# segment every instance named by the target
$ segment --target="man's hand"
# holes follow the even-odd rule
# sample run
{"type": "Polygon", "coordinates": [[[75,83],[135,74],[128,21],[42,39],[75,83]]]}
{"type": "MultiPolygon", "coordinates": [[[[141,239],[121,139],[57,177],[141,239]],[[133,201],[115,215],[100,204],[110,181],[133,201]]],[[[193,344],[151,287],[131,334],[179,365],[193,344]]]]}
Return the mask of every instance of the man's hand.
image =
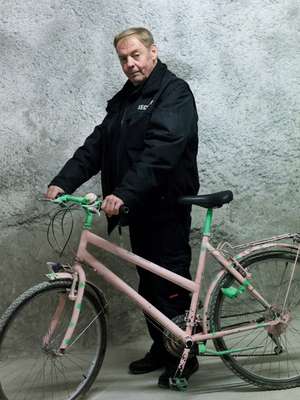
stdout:
{"type": "Polygon", "coordinates": [[[124,203],[123,200],[114,195],[108,195],[110,196],[106,196],[102,204],[101,208],[105,213],[108,217],[110,217],[114,215],[118,215],[120,207],[125,204],[124,203]]]}
{"type": "Polygon", "coordinates": [[[59,194],[64,193],[64,190],[58,186],[52,185],[53,186],[49,186],[49,187],[45,196],[46,196],[46,198],[50,200],[54,200],[59,194]]]}

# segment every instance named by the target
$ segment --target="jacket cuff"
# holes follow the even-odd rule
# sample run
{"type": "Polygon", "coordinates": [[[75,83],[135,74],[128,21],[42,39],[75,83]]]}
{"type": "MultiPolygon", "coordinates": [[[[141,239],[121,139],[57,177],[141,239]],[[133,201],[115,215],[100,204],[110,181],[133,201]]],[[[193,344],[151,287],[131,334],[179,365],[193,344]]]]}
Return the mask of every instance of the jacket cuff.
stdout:
{"type": "Polygon", "coordinates": [[[64,190],[65,193],[70,194],[74,192],[76,190],[70,186],[65,183],[65,182],[59,180],[61,179],[54,178],[48,185],[48,187],[54,185],[59,187],[64,190]]]}
{"type": "Polygon", "coordinates": [[[134,211],[137,207],[138,206],[138,202],[135,196],[130,193],[131,192],[115,189],[112,194],[116,196],[122,200],[123,201],[125,206],[129,208],[130,211],[134,211]]]}

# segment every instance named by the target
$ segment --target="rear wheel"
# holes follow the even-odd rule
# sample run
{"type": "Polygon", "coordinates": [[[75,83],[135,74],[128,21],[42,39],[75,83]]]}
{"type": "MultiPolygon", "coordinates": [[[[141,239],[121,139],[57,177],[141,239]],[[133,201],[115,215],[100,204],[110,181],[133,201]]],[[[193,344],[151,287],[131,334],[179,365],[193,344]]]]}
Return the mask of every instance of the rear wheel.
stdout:
{"type": "Polygon", "coordinates": [[[231,354],[223,355],[222,358],[226,365],[244,380],[267,389],[282,389],[300,386],[300,260],[298,259],[292,281],[290,281],[295,261],[296,253],[289,251],[281,251],[273,250],[263,252],[239,261],[252,275],[251,283],[254,287],[271,305],[271,309],[267,309],[258,302],[247,290],[236,298],[228,298],[222,293],[222,288],[233,287],[240,287],[230,274],[226,274],[218,283],[212,296],[210,319],[210,328],[211,332],[241,327],[250,322],[261,323],[279,318],[284,321],[273,327],[260,328],[223,337],[213,340],[217,351],[235,350],[231,354]],[[291,284],[287,297],[288,285],[291,284]]]}
{"type": "Polygon", "coordinates": [[[42,283],[30,289],[23,294],[10,306],[1,319],[0,324],[0,399],[11,400],[27,399],[35,400],[39,399],[74,400],[86,392],[95,379],[101,367],[106,347],[106,319],[104,311],[104,305],[96,295],[87,286],[83,297],[80,316],[70,344],[63,355],[58,350],[71,319],[74,303],[68,297],[71,281],[55,281],[42,283]],[[64,304],[58,324],[49,342],[45,345],[45,337],[49,331],[50,323],[60,301],[64,304]]]}

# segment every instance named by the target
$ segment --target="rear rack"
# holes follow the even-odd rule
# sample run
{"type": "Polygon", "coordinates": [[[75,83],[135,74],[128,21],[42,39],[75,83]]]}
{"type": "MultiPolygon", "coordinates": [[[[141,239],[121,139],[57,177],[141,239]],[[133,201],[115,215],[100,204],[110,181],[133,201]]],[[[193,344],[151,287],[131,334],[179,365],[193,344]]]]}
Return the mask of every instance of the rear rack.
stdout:
{"type": "Polygon", "coordinates": [[[300,233],[286,233],[288,234],[284,234],[263,239],[246,243],[235,245],[230,244],[232,243],[226,242],[220,242],[216,248],[220,251],[225,251],[226,253],[226,248],[233,250],[238,249],[242,249],[258,245],[261,245],[273,242],[277,242],[288,239],[288,240],[292,240],[294,242],[300,243],[300,233]]]}

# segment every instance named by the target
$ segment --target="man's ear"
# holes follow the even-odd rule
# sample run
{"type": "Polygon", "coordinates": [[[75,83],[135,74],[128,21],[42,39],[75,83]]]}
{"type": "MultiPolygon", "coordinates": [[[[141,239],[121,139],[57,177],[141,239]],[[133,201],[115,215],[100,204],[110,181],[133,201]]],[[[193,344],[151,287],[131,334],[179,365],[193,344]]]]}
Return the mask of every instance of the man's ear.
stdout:
{"type": "Polygon", "coordinates": [[[158,57],[158,50],[156,45],[154,44],[152,44],[150,49],[153,62],[154,61],[156,61],[158,57]]]}

